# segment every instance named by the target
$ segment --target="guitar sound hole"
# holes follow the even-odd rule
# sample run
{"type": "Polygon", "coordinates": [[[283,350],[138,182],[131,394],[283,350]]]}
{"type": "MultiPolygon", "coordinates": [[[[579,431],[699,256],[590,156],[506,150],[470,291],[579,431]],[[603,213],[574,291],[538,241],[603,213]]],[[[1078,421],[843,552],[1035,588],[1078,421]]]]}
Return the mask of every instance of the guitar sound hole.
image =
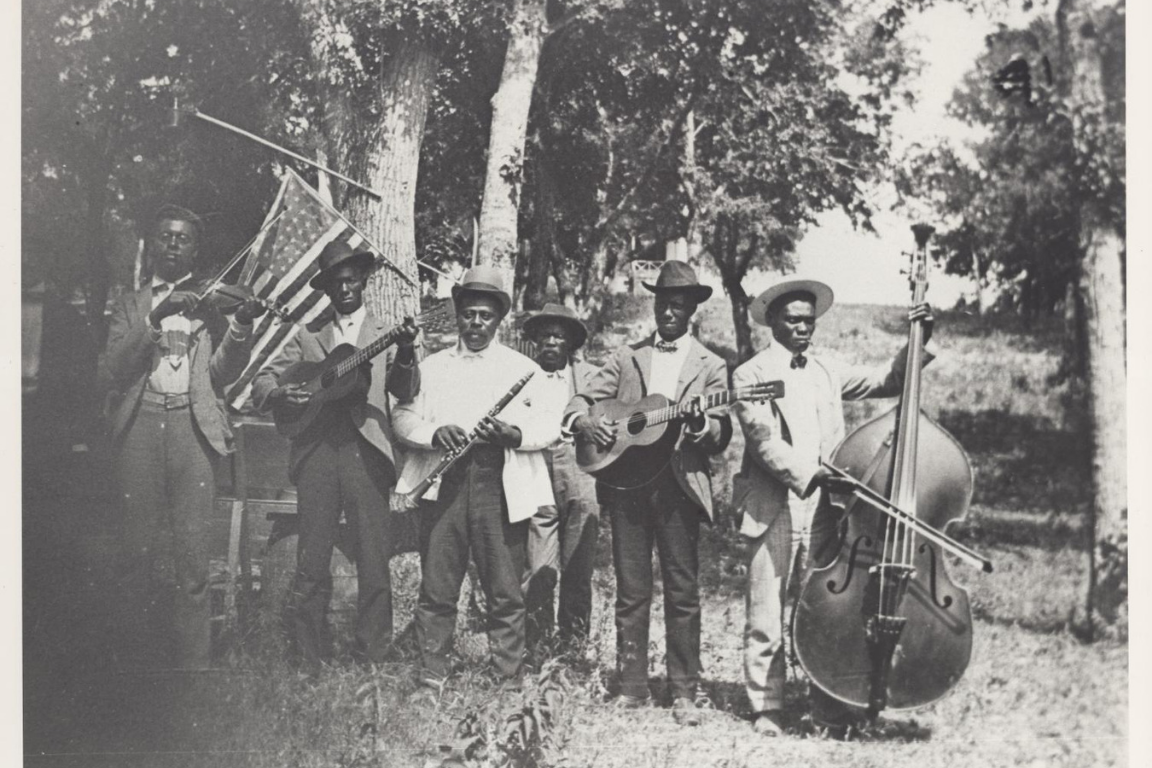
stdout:
{"type": "Polygon", "coordinates": [[[646,416],[640,412],[629,417],[627,421],[628,432],[632,435],[636,435],[643,431],[646,428],[647,424],[646,416]]]}
{"type": "Polygon", "coordinates": [[[336,378],[335,371],[333,370],[326,371],[321,377],[320,383],[323,388],[328,388],[334,385],[336,378]]]}

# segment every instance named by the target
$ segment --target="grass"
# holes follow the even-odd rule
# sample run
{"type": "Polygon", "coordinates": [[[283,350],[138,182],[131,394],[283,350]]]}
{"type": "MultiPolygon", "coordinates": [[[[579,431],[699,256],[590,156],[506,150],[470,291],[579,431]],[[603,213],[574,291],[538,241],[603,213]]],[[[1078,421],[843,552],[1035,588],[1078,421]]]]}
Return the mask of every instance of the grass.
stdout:
{"type": "MultiPolygon", "coordinates": [[[[406,699],[415,687],[411,658],[367,670],[343,658],[315,682],[300,678],[283,661],[274,624],[265,624],[234,640],[223,672],[195,677],[111,675],[99,632],[109,598],[102,585],[109,575],[111,508],[64,492],[31,497],[25,504],[26,764],[30,766],[404,766],[497,764],[514,753],[524,765],[587,766],[752,766],[769,765],[936,766],[971,765],[1101,766],[1125,764],[1128,648],[1122,637],[1085,645],[1069,630],[1085,588],[1086,459],[1066,385],[1053,383],[1061,342],[1057,325],[1030,329],[945,314],[938,321],[940,356],[925,372],[925,410],[956,435],[971,456],[977,474],[975,503],[955,533],[995,560],[996,572],[985,577],[950,560],[949,575],[969,589],[975,621],[973,662],[950,696],[917,712],[890,712],[860,742],[845,744],[820,738],[806,727],[803,678],[790,675],[789,695],[795,706],[789,737],[768,741],[752,734],[742,687],[743,541],[733,530],[726,503],[731,471],[742,450],[739,434],[715,468],[720,524],[706,530],[701,541],[704,685],[720,710],[698,729],[679,728],[662,706],[624,712],[604,707],[615,665],[609,525],[601,525],[591,640],[529,680],[522,691],[507,691],[485,670],[486,639],[470,629],[463,609],[458,631],[459,670],[432,706],[412,706],[406,699]]],[[[903,344],[902,309],[838,306],[819,322],[820,348],[856,363],[884,363],[903,344]]],[[[609,306],[606,333],[587,350],[590,360],[650,329],[644,303],[629,298],[609,306]]],[[[410,619],[419,574],[414,554],[393,560],[398,628],[410,619]]],[[[732,354],[727,306],[717,300],[700,317],[700,335],[722,354],[732,354]]],[[[653,604],[651,676],[658,702],[664,695],[662,605],[658,594],[653,604]]],[[[891,404],[868,402],[848,406],[850,428],[891,404]]],[[[350,613],[346,603],[336,606],[338,619],[350,613]]]]}

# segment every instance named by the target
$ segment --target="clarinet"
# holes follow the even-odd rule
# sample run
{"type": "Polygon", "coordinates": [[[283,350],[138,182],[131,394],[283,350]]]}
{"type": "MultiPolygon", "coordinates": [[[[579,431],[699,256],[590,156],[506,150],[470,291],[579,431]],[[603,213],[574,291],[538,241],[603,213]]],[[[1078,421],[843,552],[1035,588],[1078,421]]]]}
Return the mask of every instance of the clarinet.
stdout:
{"type": "MultiPolygon", "coordinates": [[[[475,444],[479,436],[475,427],[468,435],[468,441],[462,448],[446,453],[434,470],[408,493],[403,495],[407,506],[414,506],[435,483],[439,482],[444,473],[475,444]]],[[[529,371],[526,375],[519,379],[503,397],[489,411],[484,418],[494,418],[514,399],[534,375],[535,371],[529,371]]]]}

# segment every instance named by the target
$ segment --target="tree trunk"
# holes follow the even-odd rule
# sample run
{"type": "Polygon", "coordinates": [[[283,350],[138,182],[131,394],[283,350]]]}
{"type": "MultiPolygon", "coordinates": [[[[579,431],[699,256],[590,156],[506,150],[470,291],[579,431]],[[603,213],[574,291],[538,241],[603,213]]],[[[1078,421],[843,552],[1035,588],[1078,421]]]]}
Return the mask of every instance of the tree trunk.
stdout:
{"type": "Polygon", "coordinates": [[[375,85],[380,97],[380,112],[375,117],[355,108],[347,85],[334,83],[324,74],[332,69],[330,35],[341,26],[327,15],[327,5],[308,0],[296,0],[301,17],[311,29],[311,57],[325,107],[322,126],[326,146],[321,148],[321,155],[333,161],[335,167],[384,194],[381,199],[330,178],[320,181],[338,209],[343,201],[343,213],[377,247],[384,258],[397,268],[382,265],[371,277],[365,295],[366,306],[375,314],[391,324],[417,312],[419,304],[419,275],[416,260],[414,209],[419,158],[429,103],[440,59],[430,44],[416,35],[396,36],[396,44],[390,47],[388,61],[375,85]]]}
{"type": "Polygon", "coordinates": [[[492,100],[492,114],[484,191],[480,216],[479,263],[495,266],[504,273],[506,284],[512,286],[518,238],[518,215],[528,119],[541,51],[546,31],[545,0],[516,0],[509,28],[509,37],[500,84],[492,100]]]}
{"type": "MultiPolygon", "coordinates": [[[[1093,545],[1087,607],[1090,629],[1096,618],[1112,624],[1126,600],[1127,569],[1126,380],[1125,317],[1122,259],[1123,240],[1107,217],[1094,190],[1084,190],[1080,216],[1080,243],[1082,248],[1079,283],[1085,315],[1086,346],[1085,354],[1091,427],[1093,497],[1092,508],[1093,545]]],[[[1056,14],[1069,83],[1069,102],[1077,154],[1087,161],[1095,153],[1093,135],[1106,118],[1102,75],[1102,58],[1089,4],[1076,0],[1062,0],[1056,14]]]]}
{"type": "Polygon", "coordinates": [[[373,274],[366,294],[368,306],[374,313],[390,322],[399,322],[405,314],[413,314],[418,306],[419,296],[414,213],[419,160],[427,113],[439,63],[438,57],[427,45],[416,39],[408,39],[395,49],[381,79],[382,108],[379,124],[368,133],[372,137],[352,164],[371,187],[383,192],[383,200],[350,191],[348,205],[349,218],[379,247],[382,256],[398,268],[403,275],[385,265],[373,274]]]}

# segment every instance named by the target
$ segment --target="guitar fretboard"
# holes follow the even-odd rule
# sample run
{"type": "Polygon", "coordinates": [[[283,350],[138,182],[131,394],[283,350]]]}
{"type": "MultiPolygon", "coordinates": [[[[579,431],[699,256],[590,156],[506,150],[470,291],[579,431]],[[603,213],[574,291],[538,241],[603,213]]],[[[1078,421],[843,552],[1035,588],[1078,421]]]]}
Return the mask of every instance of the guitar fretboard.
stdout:
{"type": "MultiPolygon", "coordinates": [[[[336,367],[336,376],[341,377],[350,373],[358,367],[382,352],[394,343],[400,334],[402,328],[398,326],[389,331],[352,355],[339,363],[336,367]]],[[[414,318],[418,324],[426,321],[443,313],[446,309],[446,304],[442,304],[414,318]]]]}
{"type": "MultiPolygon", "coordinates": [[[[771,387],[755,386],[745,387],[708,394],[705,397],[704,409],[708,410],[740,400],[753,399],[770,399],[775,397],[774,391],[771,387]]],[[[685,409],[680,404],[673,404],[661,408],[635,415],[631,418],[641,417],[648,425],[655,425],[671,421],[681,416],[685,409]]]]}

